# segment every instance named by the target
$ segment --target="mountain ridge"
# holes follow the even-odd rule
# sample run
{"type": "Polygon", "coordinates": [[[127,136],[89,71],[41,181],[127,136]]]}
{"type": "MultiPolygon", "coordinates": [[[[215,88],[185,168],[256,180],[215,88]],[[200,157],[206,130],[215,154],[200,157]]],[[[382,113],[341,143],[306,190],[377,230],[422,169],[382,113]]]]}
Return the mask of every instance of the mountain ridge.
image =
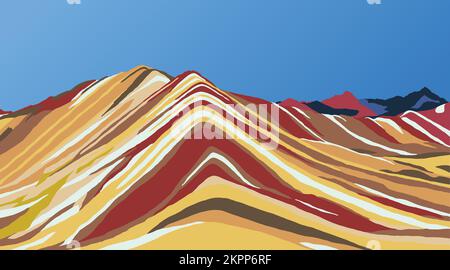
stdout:
{"type": "Polygon", "coordinates": [[[173,78],[137,67],[96,81],[86,86],[68,101],[57,106],[0,119],[0,175],[0,243],[0,249],[63,249],[76,243],[80,249],[246,249],[260,247],[286,249],[310,249],[316,245],[336,249],[365,249],[370,241],[377,238],[384,249],[400,249],[449,248],[450,244],[447,231],[450,227],[450,209],[446,199],[450,189],[450,179],[445,166],[450,154],[449,137],[445,128],[449,111],[446,105],[424,113],[411,111],[399,116],[357,117],[322,114],[295,102],[275,103],[222,90],[196,72],[186,72],[173,78]],[[263,105],[268,108],[267,114],[259,114],[253,106],[243,111],[238,108],[248,105],[263,105]]]}
{"type": "Polygon", "coordinates": [[[410,110],[417,111],[424,111],[432,109],[444,104],[448,103],[447,100],[439,96],[426,87],[425,87],[420,90],[412,92],[404,96],[397,96],[385,99],[377,98],[357,99],[350,91],[346,91],[342,94],[331,97],[322,101],[304,102],[297,101],[291,98],[282,102],[288,101],[291,104],[297,102],[297,104],[304,103],[317,112],[336,115],[343,115],[361,117],[393,116],[402,114],[410,110]]]}
{"type": "Polygon", "coordinates": [[[378,111],[378,115],[384,115],[391,116],[400,114],[405,112],[409,110],[420,111],[432,109],[437,107],[448,102],[445,99],[440,97],[427,88],[425,87],[420,90],[410,93],[405,96],[396,96],[391,98],[385,99],[364,99],[364,101],[368,107],[372,107],[373,109],[377,109],[376,105],[385,107],[382,111],[378,111]]]}

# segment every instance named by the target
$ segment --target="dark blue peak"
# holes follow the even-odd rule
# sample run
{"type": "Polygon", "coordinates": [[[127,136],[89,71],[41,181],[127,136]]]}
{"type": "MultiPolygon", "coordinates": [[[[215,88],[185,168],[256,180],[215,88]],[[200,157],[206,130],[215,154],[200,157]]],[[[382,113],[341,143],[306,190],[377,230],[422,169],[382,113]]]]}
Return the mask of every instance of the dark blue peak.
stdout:
{"type": "Polygon", "coordinates": [[[380,115],[393,116],[397,115],[409,110],[418,111],[433,109],[448,102],[445,99],[440,97],[434,93],[429,89],[425,87],[419,91],[413,92],[404,97],[398,96],[393,97],[388,99],[369,99],[361,100],[362,103],[380,115]]]}
{"type": "Polygon", "coordinates": [[[314,102],[306,103],[306,105],[315,111],[323,114],[338,115],[354,116],[358,114],[358,110],[346,109],[336,109],[318,101],[312,101],[314,102]]]}

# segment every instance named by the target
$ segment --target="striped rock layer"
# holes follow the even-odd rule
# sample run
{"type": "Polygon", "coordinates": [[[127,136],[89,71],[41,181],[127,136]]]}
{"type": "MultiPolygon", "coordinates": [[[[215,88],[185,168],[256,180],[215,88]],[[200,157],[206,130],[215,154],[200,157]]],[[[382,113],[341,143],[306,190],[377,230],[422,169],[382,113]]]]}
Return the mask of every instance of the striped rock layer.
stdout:
{"type": "Polygon", "coordinates": [[[74,247],[84,249],[369,249],[450,249],[450,161],[449,105],[445,104],[434,110],[422,112],[409,111],[397,116],[376,118],[327,115],[289,105],[281,105],[224,91],[194,72],[188,72],[173,78],[162,72],[142,66],[117,75],[83,83],[66,93],[25,109],[0,115],[0,249],[65,249],[74,247]],[[276,135],[259,128],[261,123],[272,125],[254,111],[244,112],[236,109],[235,105],[263,104],[272,106],[269,115],[278,110],[279,128],[276,135]],[[213,126],[234,139],[186,139],[185,135],[204,125],[213,126]],[[266,135],[266,141],[250,136],[252,130],[266,135]],[[224,121],[224,111],[236,118],[224,121]],[[276,143],[276,147],[267,147],[268,140],[276,143]]]}

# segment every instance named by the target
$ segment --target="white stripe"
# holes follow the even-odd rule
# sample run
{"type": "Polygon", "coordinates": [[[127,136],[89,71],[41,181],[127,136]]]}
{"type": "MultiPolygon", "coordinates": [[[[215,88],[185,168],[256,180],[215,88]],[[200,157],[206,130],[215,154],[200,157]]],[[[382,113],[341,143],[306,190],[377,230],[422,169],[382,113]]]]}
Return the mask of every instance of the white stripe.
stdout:
{"type": "Polygon", "coordinates": [[[392,120],[387,118],[376,118],[375,121],[378,121],[383,122],[391,126],[399,132],[399,133],[404,134],[404,133],[401,127],[396,123],[392,120]]]}
{"type": "Polygon", "coordinates": [[[161,75],[156,75],[158,76],[155,76],[147,82],[142,86],[138,87],[134,92],[134,93],[138,92],[143,89],[144,89],[157,82],[160,82],[167,83],[171,81],[166,77],[161,75]]]}
{"type": "Polygon", "coordinates": [[[322,138],[309,128],[301,121],[286,109],[284,107],[277,105],[279,104],[273,103],[272,104],[276,106],[286,113],[287,114],[302,126],[311,134],[315,136],[317,138],[322,141],[325,141],[322,138]]]}
{"type": "Polygon", "coordinates": [[[188,224],[166,228],[161,229],[132,240],[115,244],[103,248],[100,250],[130,250],[149,243],[162,237],[163,236],[178,230],[189,227],[201,224],[203,224],[203,222],[194,222],[188,224]]]}
{"type": "MultiPolygon", "coordinates": [[[[111,199],[105,204],[103,206],[100,210],[96,212],[96,214],[92,216],[85,222],[77,228],[71,236],[67,238],[63,244],[64,245],[70,244],[74,239],[79,232],[93,222],[105,212],[115,201],[131,188],[131,186],[130,186],[126,189],[124,189],[111,199]]],[[[138,161],[143,154],[147,151],[149,147],[148,147],[133,158],[127,166],[118,174],[112,179],[107,183],[109,184],[115,182],[119,179],[134,165],[136,161],[138,161]]],[[[138,179],[134,180],[137,181],[138,179]]],[[[133,171],[134,172],[137,170],[133,171]]]]}
{"type": "Polygon", "coordinates": [[[339,115],[332,115],[336,118],[338,118],[344,121],[345,122],[347,122],[347,120],[341,116],[339,115]]]}
{"type": "Polygon", "coordinates": [[[338,214],[331,212],[325,210],[314,206],[308,203],[301,201],[297,199],[295,200],[309,207],[317,210],[321,212],[333,215],[338,216],[338,214]]]}
{"type": "Polygon", "coordinates": [[[330,115],[324,114],[324,115],[350,135],[360,141],[368,145],[380,148],[384,150],[402,155],[406,155],[411,156],[411,155],[415,155],[417,154],[410,153],[402,150],[394,149],[384,145],[374,142],[355,133],[349,130],[332,115],[330,115]]]}
{"type": "Polygon", "coordinates": [[[8,192],[2,193],[0,195],[0,199],[7,197],[11,195],[16,194],[36,185],[37,182],[34,183],[26,186],[24,186],[22,187],[8,192]]]}
{"type": "Polygon", "coordinates": [[[379,160],[390,164],[394,165],[395,163],[389,160],[385,159],[381,157],[374,156],[364,153],[357,152],[353,150],[343,146],[333,143],[327,141],[321,142],[322,141],[317,141],[305,139],[302,140],[308,141],[313,143],[317,143],[324,144],[336,147],[350,152],[355,154],[371,158],[379,160]]]}
{"type": "Polygon", "coordinates": [[[371,120],[371,121],[380,127],[384,129],[382,125],[381,125],[376,121],[372,118],[370,117],[365,117],[365,119],[371,120]]]}
{"type": "Polygon", "coordinates": [[[83,89],[71,100],[72,102],[76,100],[82,95],[83,95],[84,92],[88,90],[91,86],[97,82],[97,80],[96,80],[90,84],[83,89]]]}
{"type": "Polygon", "coordinates": [[[183,187],[188,182],[189,182],[193,176],[197,174],[200,169],[208,162],[213,159],[219,160],[220,161],[232,170],[241,180],[242,181],[248,185],[255,188],[259,188],[251,183],[247,180],[245,178],[231,162],[221,155],[213,152],[214,153],[210,153],[206,159],[190,174],[182,184],[183,187]]]}
{"type": "Polygon", "coordinates": [[[79,135],[74,139],[62,147],[49,158],[44,162],[48,162],[54,159],[63,153],[68,149],[72,147],[81,141],[92,132],[99,126],[109,118],[110,117],[105,117],[98,121],[92,125],[88,128],[86,129],[79,135]]]}
{"type": "Polygon", "coordinates": [[[399,199],[383,193],[369,188],[365,186],[358,184],[354,184],[356,185],[371,193],[391,200],[404,205],[420,209],[443,216],[450,217],[450,214],[448,213],[437,210],[419,205],[404,199],[399,199]]]}
{"type": "Polygon", "coordinates": [[[434,126],[438,129],[444,133],[448,136],[450,136],[450,131],[444,127],[428,118],[421,114],[414,111],[409,111],[401,115],[407,117],[407,114],[414,114],[418,116],[427,122],[434,126]]]}
{"type": "Polygon", "coordinates": [[[430,133],[424,128],[415,122],[408,118],[404,117],[400,118],[406,123],[427,136],[434,141],[440,144],[445,146],[450,147],[450,146],[445,143],[430,133]]]}
{"type": "MultiPolygon", "coordinates": [[[[122,160],[120,160],[115,163],[107,168],[103,170],[103,172],[96,177],[91,181],[84,186],[80,188],[73,193],[60,203],[59,203],[53,208],[37,217],[32,223],[30,227],[31,228],[40,224],[41,224],[49,219],[65,208],[74,203],[84,196],[92,189],[98,185],[122,160]]],[[[89,171],[84,174],[79,176],[75,183],[86,179],[89,175],[94,173],[89,171]]],[[[67,187],[65,184],[62,189],[67,187]]]]}
{"type": "Polygon", "coordinates": [[[79,104],[93,93],[99,88],[114,77],[115,76],[111,76],[111,77],[106,78],[101,81],[100,81],[95,85],[90,88],[77,98],[74,103],[69,107],[72,108],[79,104]]]}
{"type": "MultiPolygon", "coordinates": [[[[193,73],[184,78],[181,82],[177,84],[180,85],[186,82],[188,82],[184,86],[170,92],[169,93],[166,99],[169,100],[180,93],[184,92],[187,89],[197,82],[204,82],[204,79],[199,76],[198,75],[193,73]]],[[[175,99],[177,100],[173,101],[163,109],[159,109],[163,104],[162,102],[157,104],[147,116],[149,117],[150,116],[154,117],[154,118],[161,114],[168,108],[172,106],[180,99],[175,99]],[[154,114],[154,112],[158,112],[160,113],[156,116],[154,114]]]]}
{"type": "Polygon", "coordinates": [[[148,165],[149,159],[150,158],[147,158],[142,161],[140,160],[151,146],[150,144],[147,148],[134,157],[127,168],[129,167],[131,168],[134,164],[138,164],[138,166],[123,180],[121,182],[117,187],[117,189],[121,189],[122,188],[133,179],[137,177],[135,176],[144,168],[148,165]]]}
{"type": "Polygon", "coordinates": [[[149,146],[134,156],[129,162],[125,168],[120,171],[114,178],[110,180],[103,186],[102,191],[106,189],[109,186],[114,183],[128,172],[130,168],[134,166],[139,160],[146,152],[147,150],[151,145],[149,146]]]}
{"type": "Polygon", "coordinates": [[[329,246],[317,244],[315,244],[307,242],[301,242],[300,244],[308,248],[315,250],[336,250],[338,249],[329,246]]]}
{"type": "MultiPolygon", "coordinates": [[[[198,88],[201,87],[205,87],[210,90],[217,94],[218,95],[229,101],[230,101],[230,99],[209,86],[209,85],[202,83],[200,84],[199,84],[187,91],[181,96],[178,99],[177,97],[177,101],[182,99],[187,95],[194,91],[198,88]]],[[[207,93],[202,91],[203,93],[208,94],[210,93],[207,93]]]]}
{"type": "Polygon", "coordinates": [[[45,226],[43,230],[45,230],[58,224],[68,219],[78,213],[80,209],[79,206],[75,206],[71,208],[70,209],[54,219],[45,226]]]}
{"type": "Polygon", "coordinates": [[[38,203],[48,195],[46,195],[34,201],[27,204],[22,205],[17,207],[5,209],[0,210],[0,218],[3,218],[15,215],[20,213],[30,208],[38,203]]]}
{"type": "Polygon", "coordinates": [[[15,250],[26,250],[33,247],[38,246],[44,243],[52,237],[55,233],[56,232],[53,232],[49,234],[42,238],[28,244],[26,244],[14,249],[15,250]]]}
{"type": "Polygon", "coordinates": [[[302,110],[294,106],[291,107],[297,111],[297,112],[301,113],[301,114],[309,119],[311,119],[309,115],[308,115],[302,110]]]}

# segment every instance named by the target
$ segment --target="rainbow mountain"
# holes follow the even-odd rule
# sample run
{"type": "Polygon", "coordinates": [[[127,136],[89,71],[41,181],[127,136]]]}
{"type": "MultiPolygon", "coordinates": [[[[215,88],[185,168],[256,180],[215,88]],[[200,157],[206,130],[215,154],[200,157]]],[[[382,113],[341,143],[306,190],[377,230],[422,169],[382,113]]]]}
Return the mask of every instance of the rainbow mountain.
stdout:
{"type": "Polygon", "coordinates": [[[140,65],[132,70],[101,79],[84,82],[65,93],[15,112],[1,112],[0,118],[0,249],[32,250],[37,249],[85,249],[89,250],[142,249],[258,249],[450,249],[450,105],[443,99],[424,91],[404,99],[386,100],[358,100],[348,93],[320,102],[300,102],[292,99],[275,103],[222,90],[196,72],[187,72],[177,77],[140,65]],[[399,107],[408,109],[394,114],[399,107]]]}

